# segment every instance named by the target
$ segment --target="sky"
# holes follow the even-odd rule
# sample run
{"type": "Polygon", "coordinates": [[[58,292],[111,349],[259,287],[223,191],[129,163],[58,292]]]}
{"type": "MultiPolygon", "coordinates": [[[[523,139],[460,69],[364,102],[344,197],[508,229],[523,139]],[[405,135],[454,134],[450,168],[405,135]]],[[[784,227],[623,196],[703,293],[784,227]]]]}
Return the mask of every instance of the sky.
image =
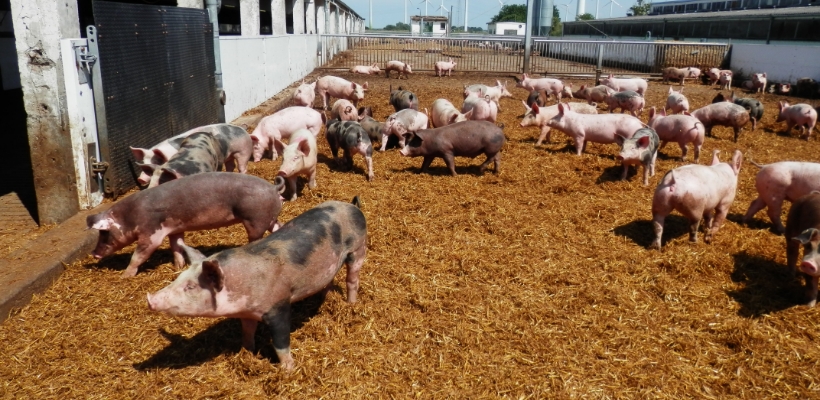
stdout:
{"type": "MultiPolygon", "coordinates": [[[[366,26],[370,26],[370,3],[372,3],[372,12],[373,16],[372,27],[376,29],[398,22],[410,22],[405,20],[405,2],[408,17],[414,15],[425,12],[425,0],[341,0],[364,18],[366,26]]],[[[477,26],[487,29],[486,23],[497,14],[501,7],[500,0],[468,0],[468,7],[469,26],[477,26]]],[[[427,15],[448,15],[440,9],[442,2],[446,9],[453,7],[454,26],[463,26],[465,0],[427,0],[427,15]]],[[[610,0],[586,0],[585,11],[595,15],[596,2],[600,2],[598,9],[598,19],[610,18],[610,0]]],[[[555,0],[555,4],[561,15],[562,20],[567,20],[566,13],[569,9],[570,20],[574,20],[579,0],[555,0]]],[[[617,4],[612,6],[612,17],[624,17],[629,7],[635,4],[635,0],[615,0],[617,4]],[[618,4],[623,5],[619,9],[618,4]]],[[[503,4],[526,4],[526,0],[503,0],[503,4]]]]}

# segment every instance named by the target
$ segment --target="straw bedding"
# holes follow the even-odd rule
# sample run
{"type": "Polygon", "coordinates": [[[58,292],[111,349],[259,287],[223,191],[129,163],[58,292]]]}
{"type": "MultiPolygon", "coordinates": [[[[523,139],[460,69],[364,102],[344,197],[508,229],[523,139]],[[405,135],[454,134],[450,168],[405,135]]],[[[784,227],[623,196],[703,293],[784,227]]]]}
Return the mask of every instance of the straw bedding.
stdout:
{"type": "MultiPolygon", "coordinates": [[[[654,188],[664,173],[680,164],[678,147],[672,143],[660,154],[656,174],[644,188],[639,174],[621,182],[616,146],[593,144],[578,158],[566,136],[555,130],[550,144],[535,148],[536,129],[518,127],[525,90],[511,89],[516,99],[502,99],[500,115],[508,140],[502,153],[501,174],[478,174],[479,159],[457,159],[457,177],[449,176],[442,160],[436,160],[428,174],[416,174],[422,159],[405,159],[395,150],[374,154],[375,181],[366,182],[364,159],[356,158],[354,171],[341,171],[334,166],[324,135],[320,135],[318,187],[311,191],[301,179],[299,199],[285,204],[279,219],[283,222],[326,200],[363,199],[370,244],[357,305],[346,304],[343,271],[325,299],[314,297],[296,305],[290,342],[298,369],[289,374],[280,370],[266,327],[257,329],[258,354],[240,350],[240,323],[232,319],[178,318],[149,312],[144,296],[165,286],[177,276],[167,244],[154,254],[135,279],[120,279],[134,246],[98,262],[90,257],[69,266],[53,286],[0,326],[1,392],[4,398],[335,398],[758,398],[818,396],[817,308],[801,306],[802,282],[786,275],[784,238],[771,232],[769,219],[762,211],[749,227],[738,222],[755,196],[755,167],[744,162],[729,219],[710,245],[688,243],[687,222],[676,213],[666,219],[664,252],[646,250],[652,238],[650,205],[654,188]]],[[[756,132],[743,131],[738,144],[731,142],[731,129],[719,127],[706,143],[699,163],[708,164],[712,149],[721,149],[724,162],[735,148],[751,152],[758,163],[792,160],[816,161],[820,144],[782,133],[785,124],[775,123],[777,95],[754,95],[765,102],[766,113],[756,132]]],[[[416,73],[406,82],[368,76],[371,88],[363,104],[373,106],[376,119],[383,120],[393,111],[387,102],[389,82],[414,91],[426,107],[441,96],[460,106],[463,84],[512,80],[502,76],[459,75],[441,79],[416,73]]],[[[186,241],[207,254],[247,242],[242,226],[186,234],[186,241]]],[[[709,102],[717,89],[692,84],[684,90],[694,109],[709,102]]],[[[272,180],[280,162],[267,160],[250,165],[250,173],[272,180]]],[[[652,82],[647,95],[647,105],[664,105],[668,87],[652,82]]],[[[366,79],[339,73],[360,83],[366,79]]]]}

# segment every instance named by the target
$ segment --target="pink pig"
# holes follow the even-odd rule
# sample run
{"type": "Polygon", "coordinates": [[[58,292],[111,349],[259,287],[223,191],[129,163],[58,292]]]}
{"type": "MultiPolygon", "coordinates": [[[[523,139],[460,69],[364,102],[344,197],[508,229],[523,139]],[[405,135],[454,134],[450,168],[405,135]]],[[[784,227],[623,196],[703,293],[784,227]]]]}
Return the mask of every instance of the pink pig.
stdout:
{"type": "Polygon", "coordinates": [[[809,162],[780,162],[764,165],[759,165],[751,160],[752,164],[760,168],[755,180],[755,185],[759,196],[751,203],[747,212],[742,219],[745,224],[757,213],[765,207],[774,227],[775,232],[783,233],[785,229],[781,221],[781,213],[783,201],[786,200],[793,203],[798,199],[814,191],[820,191],[820,164],[809,162]]]}
{"type": "Polygon", "coordinates": [[[480,94],[480,93],[471,92],[469,96],[464,101],[461,112],[465,114],[472,111],[470,119],[473,120],[483,120],[495,123],[497,118],[498,107],[489,96],[480,94]]]}
{"type": "Polygon", "coordinates": [[[310,84],[306,84],[303,79],[302,83],[296,90],[293,94],[292,100],[292,104],[297,106],[301,106],[312,107],[313,103],[315,99],[315,95],[316,81],[310,84]]]}
{"type": "Polygon", "coordinates": [[[642,128],[643,124],[638,118],[624,114],[581,114],[574,111],[569,104],[558,103],[558,114],[547,122],[548,126],[561,131],[573,138],[576,148],[576,154],[580,156],[588,142],[602,143],[607,144],[616,143],[616,135],[627,139],[632,137],[636,131],[642,128]]]}
{"type": "Polygon", "coordinates": [[[713,126],[725,126],[732,127],[734,132],[734,140],[736,143],[741,130],[750,120],[750,116],[748,111],[743,107],[734,103],[724,102],[719,102],[707,105],[692,112],[691,115],[695,117],[703,123],[707,136],[712,136],[711,133],[713,126]]]}
{"type": "Polygon", "coordinates": [[[719,81],[721,75],[733,75],[733,72],[730,70],[721,70],[717,68],[712,68],[707,71],[707,73],[710,81],[710,85],[713,85],[719,81]]]}
{"type": "Polygon", "coordinates": [[[679,80],[682,86],[685,85],[685,78],[691,78],[695,79],[699,77],[701,73],[700,69],[692,67],[682,68],[668,67],[663,69],[663,83],[668,83],[670,78],[671,79],[679,80]]]}
{"type": "Polygon", "coordinates": [[[681,161],[685,161],[687,154],[687,144],[692,143],[694,147],[694,159],[696,163],[699,158],[700,151],[705,139],[705,126],[696,118],[687,113],[676,115],[667,116],[664,109],[658,114],[653,106],[649,112],[649,119],[648,126],[656,131],[661,142],[659,150],[664,148],[668,142],[677,142],[681,150],[681,161]]]}
{"type": "Polygon", "coordinates": [[[358,121],[358,112],[357,110],[350,101],[344,99],[340,99],[333,103],[331,110],[331,119],[339,119],[342,121],[358,121]]]}
{"type": "MultiPolygon", "coordinates": [[[[551,142],[550,127],[547,125],[548,121],[558,114],[558,104],[546,107],[540,107],[535,104],[531,107],[521,101],[527,110],[520,124],[521,127],[534,126],[541,128],[541,133],[536,143],[536,146],[541,145],[544,140],[551,142]]],[[[576,113],[589,114],[597,114],[598,112],[595,106],[582,103],[572,103],[571,107],[576,113]]]]}
{"type": "Polygon", "coordinates": [[[352,67],[350,70],[351,73],[354,73],[370,75],[377,75],[380,73],[380,69],[377,63],[375,63],[370,66],[364,66],[360,65],[352,67]]]}
{"type": "Polygon", "coordinates": [[[405,144],[405,139],[404,134],[408,132],[414,132],[423,129],[427,129],[428,120],[426,108],[424,113],[411,109],[403,109],[389,116],[382,129],[382,143],[380,151],[385,151],[387,145],[388,139],[391,134],[397,136],[399,139],[400,148],[404,148],[405,144]]]}
{"type": "MultiPolygon", "coordinates": [[[[564,87],[565,87],[563,82],[557,79],[547,78],[530,78],[527,74],[523,74],[522,78],[517,82],[516,86],[521,87],[529,91],[538,90],[542,90],[546,92],[547,96],[553,95],[560,101],[565,92],[564,87]]],[[[572,97],[571,91],[568,97],[572,97]]]]}
{"type": "Polygon", "coordinates": [[[809,140],[811,134],[816,124],[818,116],[817,111],[807,104],[797,104],[790,106],[788,102],[780,101],[779,106],[780,110],[776,122],[786,121],[787,125],[787,132],[789,132],[796,126],[801,128],[801,135],[804,139],[809,140]]]}
{"type": "Polygon", "coordinates": [[[279,153],[283,154],[283,161],[277,175],[283,177],[287,183],[291,195],[289,201],[293,201],[297,199],[296,186],[297,177],[301,175],[308,177],[308,187],[312,189],[316,187],[317,142],[313,133],[305,129],[299,129],[291,135],[290,142],[287,146],[279,140],[274,139],[274,145],[279,153]]]}
{"type": "Polygon", "coordinates": [[[432,106],[432,118],[429,119],[434,128],[440,127],[452,124],[457,122],[461,122],[469,120],[474,110],[471,110],[466,113],[460,113],[451,102],[445,99],[436,99],[432,106]]]}
{"type": "Polygon", "coordinates": [[[672,85],[669,88],[667,100],[664,110],[671,110],[671,114],[676,114],[682,112],[689,112],[689,106],[688,99],[682,94],[683,88],[676,92],[672,89],[672,85]]]}
{"type": "Polygon", "coordinates": [[[617,91],[625,91],[629,90],[634,91],[643,96],[648,88],[648,84],[646,80],[639,78],[614,78],[614,74],[610,74],[608,77],[601,80],[601,84],[609,87],[617,91]]]}
{"type": "Polygon", "coordinates": [[[386,63],[384,70],[389,80],[391,71],[397,71],[398,74],[397,79],[401,79],[401,76],[404,75],[405,79],[409,79],[407,75],[412,74],[411,64],[402,62],[397,60],[391,60],[386,63]]]}
{"type": "Polygon", "coordinates": [[[489,86],[481,84],[477,84],[466,86],[462,96],[466,99],[472,91],[476,93],[481,92],[485,95],[489,96],[492,101],[495,102],[499,112],[501,109],[499,101],[504,97],[513,98],[512,94],[508,91],[506,82],[502,84],[499,80],[496,80],[496,86],[489,86]]]}
{"type": "Polygon", "coordinates": [[[764,73],[755,73],[752,78],[753,87],[756,93],[761,92],[759,93],[764,93],[767,83],[767,75],[764,71],[764,73]]]}
{"type": "Polygon", "coordinates": [[[668,172],[662,179],[655,191],[652,205],[653,223],[655,238],[650,247],[659,250],[662,245],[662,239],[664,220],[673,210],[677,210],[689,220],[690,242],[697,242],[697,233],[701,220],[704,218],[707,231],[703,240],[708,244],[723,223],[736,194],[737,180],[743,157],[739,149],[734,152],[731,164],[719,162],[718,156],[719,150],[714,150],[711,166],[692,164],[679,167],[668,172]]]}
{"type": "Polygon", "coordinates": [[[296,107],[288,107],[262,119],[256,127],[251,135],[253,142],[253,156],[255,162],[259,162],[262,158],[266,150],[270,150],[274,160],[278,158],[278,154],[274,144],[274,140],[280,140],[288,138],[295,132],[300,129],[308,129],[314,136],[318,135],[324,122],[325,118],[323,114],[311,108],[294,106],[296,107]]]}
{"type": "Polygon", "coordinates": [[[436,62],[434,66],[437,77],[441,77],[446,70],[447,76],[451,76],[451,73],[454,68],[458,64],[451,59],[453,58],[449,58],[449,61],[445,62],[446,61],[440,61],[436,62]]]}
{"type": "Polygon", "coordinates": [[[364,92],[368,90],[368,83],[366,82],[362,85],[334,76],[325,76],[316,81],[316,89],[322,98],[323,104],[323,109],[326,110],[331,97],[339,99],[347,99],[357,106],[359,101],[364,100],[364,92]]]}

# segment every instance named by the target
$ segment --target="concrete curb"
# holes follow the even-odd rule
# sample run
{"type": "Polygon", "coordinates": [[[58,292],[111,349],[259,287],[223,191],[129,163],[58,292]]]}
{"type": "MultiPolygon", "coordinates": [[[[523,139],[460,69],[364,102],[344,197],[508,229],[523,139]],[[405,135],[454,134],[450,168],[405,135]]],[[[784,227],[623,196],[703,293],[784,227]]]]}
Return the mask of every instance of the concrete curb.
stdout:
{"type": "Polygon", "coordinates": [[[97,230],[86,230],[86,216],[104,211],[114,204],[105,204],[91,210],[82,211],[39,237],[27,243],[21,248],[4,258],[0,258],[0,285],[3,289],[0,293],[0,323],[7,319],[14,308],[22,307],[29,303],[33,295],[45,291],[64,272],[64,265],[73,262],[89,253],[95,245],[98,237],[97,230]]]}

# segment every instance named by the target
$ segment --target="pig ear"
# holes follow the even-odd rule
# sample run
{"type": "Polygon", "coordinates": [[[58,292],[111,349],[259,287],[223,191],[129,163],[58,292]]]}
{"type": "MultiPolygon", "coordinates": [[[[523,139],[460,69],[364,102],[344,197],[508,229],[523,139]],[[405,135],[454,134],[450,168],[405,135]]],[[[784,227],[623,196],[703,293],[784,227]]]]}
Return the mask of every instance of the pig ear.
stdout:
{"type": "Polygon", "coordinates": [[[104,214],[98,214],[96,215],[92,215],[87,217],[87,226],[89,229],[104,230],[110,230],[111,226],[111,218],[104,214]]]}
{"type": "Polygon", "coordinates": [[[177,171],[166,168],[162,168],[161,171],[159,178],[159,182],[160,184],[171,180],[178,179],[182,177],[177,171]]]}
{"type": "Polygon", "coordinates": [[[650,108],[649,113],[649,118],[650,120],[655,116],[656,112],[656,110],[654,106],[650,108]]]}
{"type": "Polygon", "coordinates": [[[817,243],[820,239],[820,231],[814,228],[809,228],[804,230],[801,234],[791,239],[797,241],[803,244],[813,243],[817,243]]]}
{"type": "Polygon", "coordinates": [[[762,75],[763,78],[766,78],[767,76],[768,75],[764,72],[762,75]]]}
{"type": "Polygon", "coordinates": [[[475,109],[471,109],[466,113],[464,113],[465,118],[469,119],[467,120],[471,119],[471,115],[472,116],[475,109]]]}
{"type": "Polygon", "coordinates": [[[180,246],[182,249],[186,258],[188,259],[189,265],[192,265],[203,261],[206,257],[200,252],[196,249],[192,247],[185,245],[183,242],[180,246]]]}
{"type": "Polygon", "coordinates": [[[449,119],[449,123],[451,124],[455,123],[458,117],[458,115],[457,114],[453,114],[449,119]]]}
{"type": "Polygon", "coordinates": [[[739,172],[741,168],[743,156],[741,151],[737,149],[734,153],[732,160],[732,168],[736,176],[739,172]]]}
{"type": "Polygon", "coordinates": [[[527,105],[525,101],[523,100],[521,100],[523,105],[527,111],[530,111],[531,109],[531,107],[527,105]]]}
{"type": "Polygon", "coordinates": [[[283,154],[285,146],[284,143],[277,139],[274,139],[273,144],[278,154],[283,154]]]}
{"type": "Polygon", "coordinates": [[[649,136],[644,136],[640,138],[639,138],[637,142],[640,147],[645,148],[649,146],[650,139],[649,136]]]}
{"type": "Polygon", "coordinates": [[[310,144],[308,140],[300,140],[297,147],[299,151],[306,155],[310,154],[311,149],[310,144]]]}
{"type": "Polygon", "coordinates": [[[135,159],[135,160],[139,161],[144,160],[145,156],[145,153],[149,150],[147,149],[139,148],[129,147],[135,159]]]}
{"type": "Polygon", "coordinates": [[[136,162],[135,164],[144,172],[149,175],[153,175],[154,172],[159,166],[155,164],[148,163],[144,163],[136,162]]]}
{"type": "Polygon", "coordinates": [[[670,85],[669,87],[668,94],[672,94],[674,92],[672,86],[670,85]]]}
{"type": "Polygon", "coordinates": [[[684,88],[682,86],[681,89],[677,92],[680,94],[682,94],[684,88]]]}
{"type": "Polygon", "coordinates": [[[224,275],[217,259],[207,260],[202,262],[202,268],[201,279],[207,284],[212,286],[216,292],[220,292],[223,288],[224,282],[224,275]]]}
{"type": "Polygon", "coordinates": [[[155,157],[163,162],[167,161],[167,160],[164,153],[162,151],[158,149],[155,149],[152,151],[155,157]]]}
{"type": "Polygon", "coordinates": [[[616,134],[614,138],[615,138],[615,142],[620,146],[623,146],[623,144],[625,140],[625,138],[619,134],[616,134]]]}
{"type": "Polygon", "coordinates": [[[366,81],[362,86],[364,90],[368,90],[369,86],[368,87],[368,82],[366,81]]]}
{"type": "Polygon", "coordinates": [[[251,135],[251,138],[254,143],[258,143],[260,139],[258,139],[260,138],[254,135],[251,135]]]}
{"type": "Polygon", "coordinates": [[[353,90],[354,89],[355,91],[356,87],[356,83],[355,82],[351,82],[351,86],[353,90]]]}
{"type": "MultiPolygon", "coordinates": [[[[565,111],[564,104],[559,102],[558,105],[558,109],[559,113],[557,114],[562,115],[563,115],[565,111]]],[[[537,104],[533,104],[534,108],[536,105],[537,104]]]]}

